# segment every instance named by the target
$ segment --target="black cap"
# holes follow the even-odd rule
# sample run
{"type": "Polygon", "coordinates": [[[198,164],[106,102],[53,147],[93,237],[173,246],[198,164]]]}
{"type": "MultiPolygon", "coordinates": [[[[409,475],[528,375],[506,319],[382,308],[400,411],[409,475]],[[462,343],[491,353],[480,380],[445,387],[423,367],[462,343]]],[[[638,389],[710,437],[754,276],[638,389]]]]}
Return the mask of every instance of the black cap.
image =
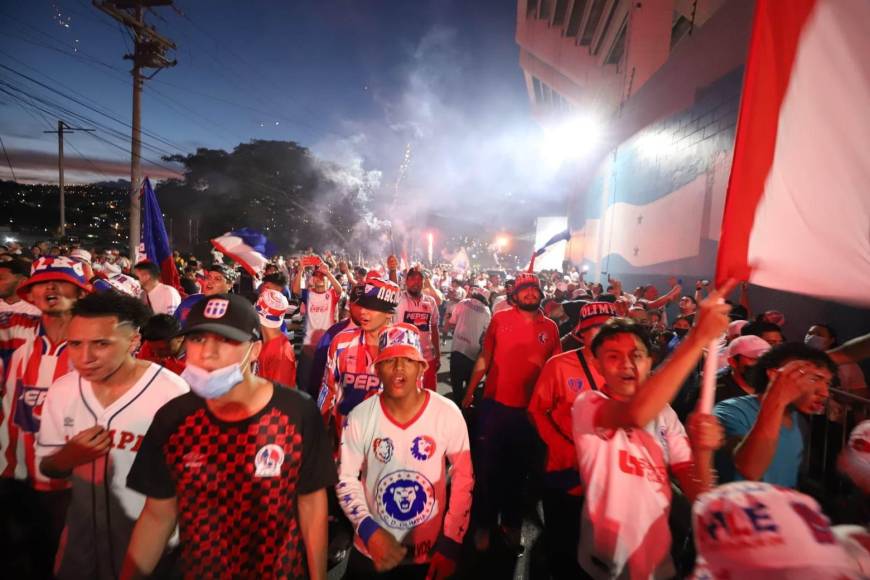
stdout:
{"type": "Polygon", "coordinates": [[[185,321],[183,330],[180,335],[202,332],[210,332],[234,340],[243,342],[260,340],[260,322],[254,306],[243,296],[232,294],[219,294],[204,297],[192,307],[185,321]]]}

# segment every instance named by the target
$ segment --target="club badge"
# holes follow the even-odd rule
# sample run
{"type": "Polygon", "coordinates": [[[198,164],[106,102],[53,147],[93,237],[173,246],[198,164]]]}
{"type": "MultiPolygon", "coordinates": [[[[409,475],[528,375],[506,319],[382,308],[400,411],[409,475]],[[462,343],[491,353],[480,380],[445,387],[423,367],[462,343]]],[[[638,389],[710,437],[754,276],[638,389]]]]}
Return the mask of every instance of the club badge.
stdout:
{"type": "Polygon", "coordinates": [[[412,442],[411,449],[411,453],[414,458],[420,461],[424,461],[427,460],[434,455],[436,447],[434,439],[428,436],[416,436],[412,442]]]}
{"type": "Polygon", "coordinates": [[[280,475],[280,471],[285,457],[283,449],[279,446],[275,444],[269,444],[260,448],[255,457],[255,477],[276,477],[280,475]]]}
{"type": "Polygon", "coordinates": [[[375,438],[373,442],[373,452],[376,458],[383,463],[388,463],[391,459],[393,455],[394,447],[392,440],[389,438],[375,438]]]}
{"type": "Polygon", "coordinates": [[[427,478],[416,472],[405,470],[400,470],[384,476],[378,483],[376,491],[376,499],[378,512],[384,524],[391,528],[406,530],[417,526],[428,520],[434,512],[435,497],[434,488],[427,478]]]}

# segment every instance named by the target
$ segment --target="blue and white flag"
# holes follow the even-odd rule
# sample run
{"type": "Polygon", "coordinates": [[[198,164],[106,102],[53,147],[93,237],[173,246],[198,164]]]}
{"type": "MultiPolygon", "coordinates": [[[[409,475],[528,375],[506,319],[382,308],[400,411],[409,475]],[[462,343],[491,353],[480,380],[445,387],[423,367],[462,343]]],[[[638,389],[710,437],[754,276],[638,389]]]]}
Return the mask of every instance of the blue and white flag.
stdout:
{"type": "Polygon", "coordinates": [[[264,235],[249,228],[242,228],[224,234],[211,240],[212,245],[223,254],[239,264],[253,277],[259,277],[273,252],[273,247],[264,235]]]}

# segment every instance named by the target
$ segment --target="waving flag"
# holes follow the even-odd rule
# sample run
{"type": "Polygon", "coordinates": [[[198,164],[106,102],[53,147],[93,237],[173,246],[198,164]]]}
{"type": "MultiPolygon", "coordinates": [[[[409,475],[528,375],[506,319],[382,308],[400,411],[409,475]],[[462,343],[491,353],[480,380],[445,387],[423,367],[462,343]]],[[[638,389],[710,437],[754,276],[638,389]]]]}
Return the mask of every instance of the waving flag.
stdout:
{"type": "Polygon", "coordinates": [[[217,238],[210,240],[213,246],[220,252],[238,263],[253,277],[258,277],[268,262],[268,256],[273,255],[273,248],[264,235],[254,230],[247,228],[242,228],[234,231],[228,232],[217,238]]]}
{"type": "Polygon", "coordinates": [[[734,156],[723,220],[717,267],[717,282],[733,277],[763,286],[864,306],[870,306],[870,194],[867,187],[870,182],[870,58],[870,36],[865,28],[870,19],[870,3],[865,0],[758,0],[756,8],[737,129],[734,156]]]}
{"type": "Polygon", "coordinates": [[[533,253],[527,270],[530,272],[534,271],[535,261],[536,258],[541,256],[550,248],[558,243],[563,241],[567,242],[571,239],[571,235],[570,231],[568,228],[552,236],[539,248],[533,253]]]}
{"type": "Polygon", "coordinates": [[[161,211],[155,194],[147,176],[144,180],[141,192],[144,218],[143,220],[142,241],[147,259],[160,267],[161,273],[161,281],[180,290],[180,279],[170,246],[161,211]]]}

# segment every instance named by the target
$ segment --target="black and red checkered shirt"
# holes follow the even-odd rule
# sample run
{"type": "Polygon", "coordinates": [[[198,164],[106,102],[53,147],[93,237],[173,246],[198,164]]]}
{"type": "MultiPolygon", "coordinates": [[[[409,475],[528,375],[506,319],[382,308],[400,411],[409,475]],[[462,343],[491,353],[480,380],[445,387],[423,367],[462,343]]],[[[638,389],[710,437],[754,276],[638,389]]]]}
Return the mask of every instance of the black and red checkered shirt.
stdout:
{"type": "Polygon", "coordinates": [[[177,497],[179,527],[185,576],[189,578],[231,577],[236,578],[306,578],[305,554],[297,513],[297,497],[335,484],[337,476],[322,421],[313,401],[304,392],[275,386],[272,398],[263,410],[243,421],[227,422],[217,419],[207,408],[204,400],[192,393],[174,399],[159,410],[146,435],[127,480],[127,486],[157,500],[177,497]]]}

